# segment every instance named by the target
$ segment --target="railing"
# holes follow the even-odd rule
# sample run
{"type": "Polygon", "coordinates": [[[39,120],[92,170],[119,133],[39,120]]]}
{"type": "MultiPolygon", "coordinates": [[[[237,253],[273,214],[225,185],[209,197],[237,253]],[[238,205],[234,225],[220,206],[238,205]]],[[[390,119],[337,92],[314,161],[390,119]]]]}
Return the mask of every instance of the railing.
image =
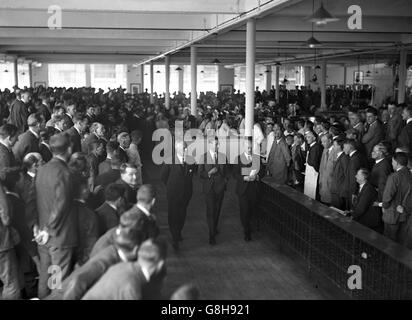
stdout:
{"type": "Polygon", "coordinates": [[[304,260],[309,270],[313,269],[327,278],[351,298],[360,299],[412,299],[412,252],[370,229],[338,213],[324,205],[285,185],[279,185],[270,181],[270,177],[261,181],[261,188],[258,215],[261,228],[268,229],[278,237],[282,244],[285,244],[304,260]],[[361,271],[361,289],[350,288],[348,281],[354,273],[349,270],[350,266],[357,266],[356,269],[361,271]]]}

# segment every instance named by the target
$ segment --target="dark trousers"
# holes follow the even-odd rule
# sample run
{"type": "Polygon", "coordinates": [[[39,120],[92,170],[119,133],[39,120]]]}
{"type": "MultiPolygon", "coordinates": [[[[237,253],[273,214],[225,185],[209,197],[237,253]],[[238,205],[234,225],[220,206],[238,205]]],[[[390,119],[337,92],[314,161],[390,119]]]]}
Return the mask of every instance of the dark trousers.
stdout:
{"type": "Polygon", "coordinates": [[[21,296],[20,293],[19,268],[17,259],[16,254],[14,249],[10,249],[0,253],[0,279],[3,284],[3,288],[0,297],[4,300],[13,300],[20,299],[21,296]]]}
{"type": "Polygon", "coordinates": [[[33,260],[28,251],[21,242],[15,248],[17,258],[19,266],[20,280],[21,284],[24,289],[23,299],[29,299],[37,296],[38,283],[37,280],[38,275],[36,265],[33,260]]]}
{"type": "Polygon", "coordinates": [[[409,230],[408,222],[406,221],[404,222],[399,222],[395,224],[389,224],[385,223],[384,226],[384,232],[383,234],[394,241],[406,246],[408,244],[409,240],[408,232],[409,230]]]}
{"type": "Polygon", "coordinates": [[[72,273],[74,266],[74,248],[58,248],[47,244],[43,246],[38,246],[38,250],[40,258],[40,271],[39,280],[38,297],[41,299],[49,295],[53,290],[57,290],[61,288],[61,283],[72,273]]]}
{"type": "Polygon", "coordinates": [[[243,227],[245,235],[250,237],[251,231],[251,220],[254,213],[257,205],[256,196],[258,196],[254,193],[248,194],[246,191],[246,193],[242,195],[238,195],[240,214],[241,223],[243,227]]]}
{"type": "Polygon", "coordinates": [[[190,200],[184,199],[168,199],[168,219],[169,229],[171,233],[173,241],[177,242],[181,236],[181,233],[184,226],[187,213],[187,207],[190,200]]]}
{"type": "Polygon", "coordinates": [[[216,193],[212,188],[206,195],[206,207],[207,219],[209,231],[209,237],[212,238],[216,235],[216,232],[220,215],[221,208],[223,200],[224,194],[224,192],[218,193],[216,193]]]}
{"type": "Polygon", "coordinates": [[[331,205],[336,208],[341,210],[345,210],[346,208],[346,202],[345,198],[342,197],[337,194],[332,193],[331,196],[332,196],[331,199],[332,200],[331,205]]]}

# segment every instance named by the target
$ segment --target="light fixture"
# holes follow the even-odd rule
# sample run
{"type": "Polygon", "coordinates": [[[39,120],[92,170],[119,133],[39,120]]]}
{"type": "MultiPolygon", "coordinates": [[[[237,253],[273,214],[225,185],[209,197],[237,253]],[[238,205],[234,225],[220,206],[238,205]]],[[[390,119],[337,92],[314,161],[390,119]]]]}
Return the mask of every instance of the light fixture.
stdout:
{"type": "Polygon", "coordinates": [[[270,70],[265,70],[265,73],[270,73],[270,70]]]}
{"type": "MultiPolygon", "coordinates": [[[[214,33],[215,37],[215,50],[214,50],[215,52],[214,53],[215,57],[217,56],[217,39],[218,33],[214,33]]],[[[212,61],[213,64],[219,64],[221,63],[219,59],[217,58],[216,58],[212,61]]]]}
{"type": "Polygon", "coordinates": [[[320,65],[316,65],[315,68],[316,69],[321,69],[320,65]]]}
{"type": "Polygon", "coordinates": [[[182,71],[184,69],[180,68],[180,67],[179,65],[175,70],[178,71],[182,71]]]}
{"type": "Polygon", "coordinates": [[[281,63],[280,62],[276,62],[275,65],[276,66],[281,66],[281,63]]]}
{"type": "Polygon", "coordinates": [[[320,42],[313,36],[313,32],[312,31],[312,36],[306,41],[306,45],[310,47],[308,48],[315,48],[321,46],[321,42],[320,42]]]}
{"type": "Polygon", "coordinates": [[[219,64],[222,62],[218,59],[216,58],[211,62],[214,64],[219,64]]]}
{"type": "Polygon", "coordinates": [[[161,73],[158,69],[156,72],[156,73],[160,74],[161,73]]]}
{"type": "Polygon", "coordinates": [[[313,74],[312,78],[312,82],[316,82],[317,80],[317,75],[315,74],[313,74]]]}
{"type": "Polygon", "coordinates": [[[7,72],[5,73],[9,72],[6,68],[4,71],[5,72],[7,72]]]}
{"type": "Polygon", "coordinates": [[[149,74],[147,73],[143,74],[146,76],[149,74]]]}
{"type": "MultiPolygon", "coordinates": [[[[330,22],[334,22],[339,20],[339,18],[337,18],[330,13],[325,9],[323,5],[323,1],[321,1],[321,5],[319,9],[310,16],[306,19],[311,22],[316,24],[317,26],[321,26],[326,24],[330,22]]],[[[313,1],[313,9],[314,7],[314,0],[313,1]]]]}

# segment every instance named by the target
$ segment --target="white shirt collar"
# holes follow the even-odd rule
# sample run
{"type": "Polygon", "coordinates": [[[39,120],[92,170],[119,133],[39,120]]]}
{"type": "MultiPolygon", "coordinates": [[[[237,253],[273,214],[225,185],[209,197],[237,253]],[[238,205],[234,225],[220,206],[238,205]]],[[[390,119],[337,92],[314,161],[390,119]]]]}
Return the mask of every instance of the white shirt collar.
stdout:
{"type": "Polygon", "coordinates": [[[4,145],[9,151],[10,149],[11,148],[4,143],[5,142],[0,141],[0,143],[4,145]]]}
{"type": "Polygon", "coordinates": [[[352,157],[357,151],[358,150],[353,150],[355,151],[350,152],[349,156],[352,157]]]}
{"type": "Polygon", "coordinates": [[[81,133],[79,129],[75,126],[73,126],[78,133],[80,136],[81,134],[81,133]]]}
{"type": "Polygon", "coordinates": [[[333,148],[333,144],[328,150],[329,150],[329,153],[332,152],[333,148]]]}
{"type": "Polygon", "coordinates": [[[341,151],[337,153],[337,159],[345,152],[341,151]]]}
{"type": "Polygon", "coordinates": [[[125,254],[124,254],[122,250],[118,249],[117,252],[120,258],[123,262],[128,262],[128,259],[127,259],[125,254]]]}
{"type": "Polygon", "coordinates": [[[276,138],[276,143],[279,144],[279,142],[283,139],[281,138],[277,139],[276,138]]]}
{"type": "Polygon", "coordinates": [[[178,154],[176,154],[177,157],[180,163],[183,163],[183,156],[182,156],[178,154]]]}
{"type": "Polygon", "coordinates": [[[410,124],[408,123],[412,122],[412,118],[409,118],[406,122],[406,124],[410,124]]]}
{"type": "Polygon", "coordinates": [[[30,128],[29,126],[29,130],[38,140],[39,136],[31,127],[30,128]]]}
{"type": "Polygon", "coordinates": [[[215,159],[216,155],[216,152],[212,151],[214,150],[209,150],[210,156],[211,154],[212,159],[215,159]]]}
{"type": "Polygon", "coordinates": [[[42,141],[41,144],[45,145],[50,151],[50,147],[46,142],[42,141]]]}
{"type": "Polygon", "coordinates": [[[140,204],[138,204],[140,203],[136,204],[136,207],[142,211],[145,215],[149,217],[150,215],[151,217],[151,213],[144,207],[140,204]]]}
{"type": "Polygon", "coordinates": [[[31,177],[34,178],[35,177],[35,173],[28,171],[27,170],[27,174],[31,177]]]}
{"type": "Polygon", "coordinates": [[[246,159],[251,160],[252,159],[252,155],[250,155],[245,152],[244,153],[244,154],[246,158],[246,159]]]}
{"type": "Polygon", "coordinates": [[[315,143],[316,145],[316,141],[312,142],[314,143],[311,143],[309,147],[312,147],[315,143]]]}
{"type": "Polygon", "coordinates": [[[396,170],[397,172],[401,170],[402,169],[404,168],[402,167],[400,168],[399,168],[396,170]]]}
{"type": "Polygon", "coordinates": [[[83,199],[76,199],[74,200],[83,204],[84,204],[87,202],[83,199]]]}
{"type": "Polygon", "coordinates": [[[148,283],[150,279],[150,274],[148,272],[145,268],[140,267],[142,272],[144,276],[147,281],[148,283]]]}
{"type": "Polygon", "coordinates": [[[382,159],[376,160],[375,163],[377,164],[381,162],[381,161],[385,159],[383,157],[382,159]]]}
{"type": "Polygon", "coordinates": [[[359,186],[359,193],[360,193],[362,189],[366,183],[367,182],[364,183],[360,185],[359,186]]]}
{"type": "Polygon", "coordinates": [[[117,211],[117,208],[114,204],[107,202],[106,201],[107,205],[108,205],[116,211],[117,211]]]}

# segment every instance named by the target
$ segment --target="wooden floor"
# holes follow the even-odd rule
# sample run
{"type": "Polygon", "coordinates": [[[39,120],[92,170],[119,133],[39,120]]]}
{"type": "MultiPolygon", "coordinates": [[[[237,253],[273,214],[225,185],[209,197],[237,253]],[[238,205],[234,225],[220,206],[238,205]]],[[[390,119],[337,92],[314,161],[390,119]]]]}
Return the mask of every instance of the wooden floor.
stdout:
{"type": "MultiPolygon", "coordinates": [[[[343,299],[342,294],[329,284],[324,284],[310,276],[302,265],[298,263],[286,252],[281,252],[277,243],[271,236],[263,232],[253,232],[252,241],[247,243],[243,240],[243,236],[238,209],[237,197],[234,193],[234,183],[233,178],[229,183],[225,196],[222,209],[216,246],[212,247],[208,244],[208,233],[205,209],[205,203],[198,177],[194,181],[194,192],[189,207],[188,214],[183,232],[183,240],[179,253],[175,253],[170,245],[167,262],[168,274],[163,292],[167,298],[181,285],[185,283],[195,283],[200,291],[201,299],[239,299],[243,300],[266,299],[343,299]]],[[[170,235],[167,222],[167,214],[166,191],[159,178],[159,168],[152,165],[146,165],[147,171],[146,181],[155,185],[158,192],[158,196],[154,211],[158,219],[162,235],[166,236],[170,241],[170,235]]]]}

